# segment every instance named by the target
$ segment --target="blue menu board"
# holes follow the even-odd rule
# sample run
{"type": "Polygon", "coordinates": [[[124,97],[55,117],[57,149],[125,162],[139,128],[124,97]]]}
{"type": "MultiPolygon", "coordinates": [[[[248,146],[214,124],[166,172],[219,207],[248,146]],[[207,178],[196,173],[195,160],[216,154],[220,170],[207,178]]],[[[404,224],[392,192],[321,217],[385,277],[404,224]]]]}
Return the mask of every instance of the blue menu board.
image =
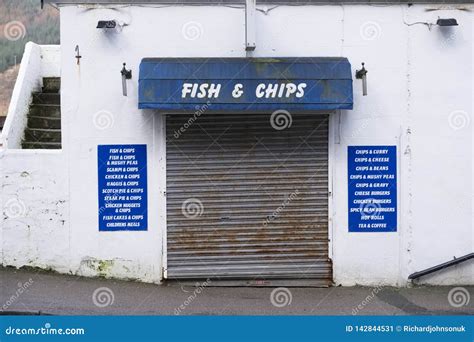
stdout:
{"type": "Polygon", "coordinates": [[[147,230],[147,162],[146,145],[98,145],[98,159],[99,231],[143,231],[147,230]]]}
{"type": "Polygon", "coordinates": [[[397,171],[396,146],[349,146],[348,149],[348,214],[349,232],[397,232],[397,171]]]}

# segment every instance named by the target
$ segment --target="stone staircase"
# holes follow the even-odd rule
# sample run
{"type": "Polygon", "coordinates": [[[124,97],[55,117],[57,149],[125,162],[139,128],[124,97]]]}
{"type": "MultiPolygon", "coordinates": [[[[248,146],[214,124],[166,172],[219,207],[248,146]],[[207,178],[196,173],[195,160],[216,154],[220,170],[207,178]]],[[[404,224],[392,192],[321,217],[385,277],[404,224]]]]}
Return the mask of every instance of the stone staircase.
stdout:
{"type": "Polygon", "coordinates": [[[22,149],[61,149],[61,123],[60,100],[60,78],[43,78],[43,87],[41,92],[33,93],[33,100],[30,106],[27,121],[27,125],[22,143],[22,149]]]}

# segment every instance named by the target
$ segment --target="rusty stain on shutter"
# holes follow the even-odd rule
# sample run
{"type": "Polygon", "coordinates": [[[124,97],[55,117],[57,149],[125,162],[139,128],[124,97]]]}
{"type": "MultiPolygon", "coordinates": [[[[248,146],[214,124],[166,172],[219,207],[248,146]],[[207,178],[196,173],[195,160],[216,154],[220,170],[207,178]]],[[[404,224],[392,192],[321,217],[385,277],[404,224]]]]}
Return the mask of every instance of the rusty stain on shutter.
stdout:
{"type": "Polygon", "coordinates": [[[193,115],[167,115],[167,274],[169,279],[318,279],[330,285],[332,278],[332,266],[328,254],[328,115],[292,115],[284,130],[273,121],[272,127],[271,115],[262,114],[242,115],[224,114],[204,114],[192,121],[193,115]]]}

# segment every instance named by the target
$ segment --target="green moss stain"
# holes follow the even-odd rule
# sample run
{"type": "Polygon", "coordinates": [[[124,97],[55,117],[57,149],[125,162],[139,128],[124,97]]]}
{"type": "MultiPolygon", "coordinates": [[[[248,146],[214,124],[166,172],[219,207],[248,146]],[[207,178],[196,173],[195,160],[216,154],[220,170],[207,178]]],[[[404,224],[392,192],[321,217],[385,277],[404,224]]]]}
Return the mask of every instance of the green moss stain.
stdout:
{"type": "Polygon", "coordinates": [[[113,265],[113,261],[111,260],[99,260],[97,261],[96,270],[100,276],[107,276],[108,274],[108,272],[113,265]]]}

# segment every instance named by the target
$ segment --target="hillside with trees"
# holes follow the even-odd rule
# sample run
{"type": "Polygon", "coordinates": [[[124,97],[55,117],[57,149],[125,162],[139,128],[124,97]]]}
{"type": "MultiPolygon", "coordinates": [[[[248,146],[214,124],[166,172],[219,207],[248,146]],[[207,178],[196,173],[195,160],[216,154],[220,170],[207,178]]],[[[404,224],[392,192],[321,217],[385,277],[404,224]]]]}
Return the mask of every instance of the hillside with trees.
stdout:
{"type": "Polygon", "coordinates": [[[59,44],[59,15],[58,11],[50,6],[46,6],[41,10],[41,0],[0,0],[0,115],[6,115],[9,100],[18,69],[15,65],[20,64],[25,45],[29,40],[39,44],[59,44]]]}

